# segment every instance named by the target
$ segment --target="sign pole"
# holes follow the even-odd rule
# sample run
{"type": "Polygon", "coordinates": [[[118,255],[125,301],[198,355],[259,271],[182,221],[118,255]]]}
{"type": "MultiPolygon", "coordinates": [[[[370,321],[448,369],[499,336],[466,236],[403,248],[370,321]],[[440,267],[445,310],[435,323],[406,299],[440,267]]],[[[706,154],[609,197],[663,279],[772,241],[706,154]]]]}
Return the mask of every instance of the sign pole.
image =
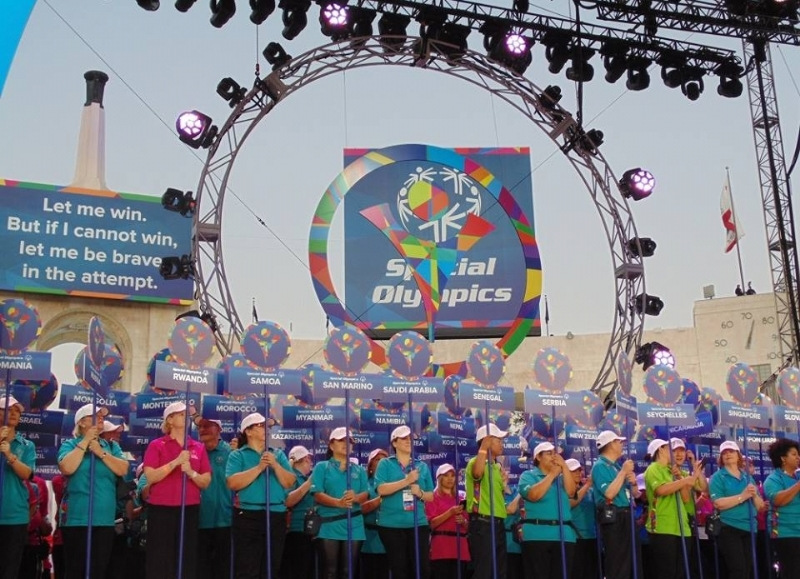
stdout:
{"type": "MultiPolygon", "coordinates": [[[[756,526],[752,499],[748,499],[748,516],[750,525],[750,533],[751,553],[753,569],[753,575],[754,579],[759,579],[757,555],[756,542],[756,526]]],[[[746,470],[745,474],[749,480],[753,481],[753,480],[749,473],[749,468],[747,464],[747,422],[743,417],[742,421],[743,435],[743,446],[746,470]]]]}
{"type": "MultiPolygon", "coordinates": [[[[182,469],[181,478],[181,492],[180,515],[179,545],[178,554],[178,560],[177,579],[183,579],[183,573],[184,535],[186,501],[187,479],[186,473],[182,469]]],[[[184,401],[185,409],[183,450],[186,451],[188,447],[189,426],[190,422],[189,405],[189,396],[191,389],[191,383],[187,381],[184,396],[184,401]]]]}
{"type": "MultiPolygon", "coordinates": [[[[88,506],[87,521],[87,542],[85,556],[85,571],[84,575],[85,579],[90,579],[91,575],[92,532],[94,495],[90,493],[90,498],[88,506]]],[[[93,490],[95,481],[95,470],[96,466],[94,453],[91,453],[90,459],[89,488],[93,490]]],[[[96,417],[97,399],[97,393],[93,389],[92,404],[92,425],[96,427],[97,421],[96,417]]],[[[86,356],[87,364],[89,357],[88,350],[86,356]]]]}
{"type": "MultiPolygon", "coordinates": [[[[558,514],[560,549],[562,566],[562,579],[567,579],[566,563],[565,542],[564,515],[561,499],[563,480],[563,473],[560,473],[556,480],[556,497],[558,514]]],[[[551,406],[551,416],[553,432],[553,437],[555,452],[558,452],[558,432],[555,413],[555,406],[551,406]]]]}
{"type": "MultiPolygon", "coordinates": [[[[345,450],[346,448],[345,465],[346,491],[351,491],[351,479],[349,475],[350,465],[350,442],[349,429],[350,425],[349,420],[349,389],[345,391],[345,450]]],[[[352,509],[348,508],[346,513],[347,525],[347,567],[348,579],[352,579],[353,570],[352,551],[352,509]]]]}
{"type": "MultiPolygon", "coordinates": [[[[638,579],[638,572],[639,566],[637,548],[637,533],[635,521],[635,504],[634,489],[630,488],[630,484],[626,483],[629,487],[629,514],[631,534],[631,538],[633,574],[633,579],[638,579]]],[[[626,415],[625,423],[626,445],[626,454],[630,459],[630,443],[629,416],[626,415]]]]}
{"type": "MultiPolygon", "coordinates": [[[[10,379],[10,369],[6,367],[5,371],[4,390],[4,412],[3,427],[8,426],[8,417],[9,411],[8,407],[10,398],[10,387],[9,383],[10,379]]],[[[4,454],[0,453],[0,514],[2,514],[3,496],[6,458],[4,454]]],[[[12,441],[8,440],[9,446],[12,441]]]]}
{"type": "MultiPolygon", "coordinates": [[[[460,546],[461,535],[460,531],[461,525],[456,522],[456,534],[457,574],[457,579],[462,579],[461,566],[461,544],[460,546]]],[[[458,483],[459,463],[458,434],[455,435],[454,454],[456,481],[455,485],[456,497],[458,500],[458,483]]]]}
{"type": "MultiPolygon", "coordinates": [[[[494,460],[490,448],[487,452],[488,477],[489,491],[490,513],[490,524],[491,528],[490,533],[491,539],[492,569],[493,579],[497,579],[497,549],[495,531],[495,517],[493,497],[494,492],[493,485],[493,472],[494,460]]],[[[490,427],[489,404],[487,399],[485,406],[485,419],[487,432],[485,436],[490,436],[489,431],[490,427]]]]}
{"type": "MultiPolygon", "coordinates": [[[[415,575],[416,579],[420,579],[420,544],[418,528],[419,520],[418,522],[417,502],[418,498],[414,497],[414,508],[413,517],[414,535],[415,557],[415,575]]],[[[413,469],[414,464],[415,454],[414,448],[413,415],[412,396],[409,391],[408,398],[409,422],[411,426],[410,445],[410,465],[413,469]]]]}
{"type": "MultiPolygon", "coordinates": [[[[679,526],[683,562],[685,577],[690,577],[687,546],[685,539],[685,531],[682,516],[682,499],[680,495],[680,490],[676,493],[676,509],[679,526]]],[[[665,418],[666,433],[667,439],[667,445],[669,453],[669,461],[670,467],[674,464],[669,422],[669,418],[665,418]]]]}
{"type": "MultiPolygon", "coordinates": [[[[264,472],[265,478],[265,545],[266,575],[267,579],[272,579],[271,569],[272,564],[271,543],[270,499],[270,480],[269,482],[270,470],[268,465],[264,472]]],[[[263,388],[263,394],[265,401],[265,447],[264,452],[269,452],[270,433],[270,401],[266,383],[263,388]]]]}

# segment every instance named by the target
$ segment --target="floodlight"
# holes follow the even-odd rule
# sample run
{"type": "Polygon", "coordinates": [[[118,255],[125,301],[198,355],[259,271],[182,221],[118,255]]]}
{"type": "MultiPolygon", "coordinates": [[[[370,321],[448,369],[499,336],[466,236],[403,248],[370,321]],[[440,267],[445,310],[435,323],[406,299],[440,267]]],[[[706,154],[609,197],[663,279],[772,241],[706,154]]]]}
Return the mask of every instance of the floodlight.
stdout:
{"type": "Polygon", "coordinates": [[[138,5],[145,10],[149,11],[153,11],[157,10],[160,6],[160,0],[137,0],[138,5]]]}
{"type": "Polygon", "coordinates": [[[704,89],[704,85],[703,78],[704,72],[702,69],[695,67],[687,67],[684,70],[681,86],[682,93],[691,101],[696,101],[702,93],[704,89]]]}
{"type": "Polygon", "coordinates": [[[553,109],[557,103],[562,99],[562,92],[559,86],[554,85],[550,85],[544,89],[538,100],[542,106],[548,109],[553,109]]]}
{"type": "Polygon", "coordinates": [[[647,257],[651,257],[654,255],[657,245],[655,241],[650,238],[633,238],[628,241],[627,248],[629,253],[634,256],[647,257]]]}
{"type": "Polygon", "coordinates": [[[522,35],[520,30],[507,28],[502,26],[495,25],[491,22],[486,22],[480,27],[480,32],[484,34],[484,47],[488,56],[492,61],[497,62],[520,74],[524,73],[532,62],[531,48],[534,43],[533,39],[522,35]]]}
{"type": "Polygon", "coordinates": [[[250,4],[251,10],[250,19],[254,24],[259,25],[263,23],[275,10],[275,0],[250,0],[250,4]]]}
{"type": "Polygon", "coordinates": [[[721,96],[728,98],[735,98],[741,96],[743,89],[743,83],[739,80],[744,73],[743,67],[732,60],[730,60],[720,64],[715,71],[720,77],[719,85],[716,92],[721,96]]]}
{"type": "Polygon", "coordinates": [[[194,268],[193,261],[190,255],[185,254],[179,257],[175,256],[163,257],[159,266],[159,273],[164,280],[187,279],[194,276],[194,268]]]}
{"type": "Polygon", "coordinates": [[[647,315],[655,316],[659,315],[664,306],[664,302],[659,297],[647,294],[640,294],[635,297],[633,306],[638,313],[643,313],[647,315]]]}
{"type": "Polygon", "coordinates": [[[229,77],[224,78],[218,83],[216,91],[218,95],[228,102],[230,107],[233,108],[243,100],[248,89],[240,86],[236,81],[229,77]]]}
{"type": "Polygon", "coordinates": [[[373,35],[373,26],[372,24],[376,16],[376,11],[361,7],[354,6],[348,8],[351,23],[352,36],[357,38],[362,37],[368,37],[373,35]]]}
{"type": "Polygon", "coordinates": [[[627,69],[627,48],[624,43],[617,41],[610,41],[603,43],[599,53],[603,56],[603,63],[606,71],[605,80],[610,83],[614,83],[621,78],[627,69]]]}
{"type": "Polygon", "coordinates": [[[649,342],[639,346],[636,351],[634,361],[637,364],[641,364],[644,371],[654,365],[665,365],[674,368],[675,364],[675,359],[669,348],[657,342],[649,342]]]}
{"type": "Polygon", "coordinates": [[[652,62],[650,59],[639,57],[630,57],[628,64],[626,87],[632,91],[639,91],[647,89],[650,84],[650,77],[648,69],[652,62]]]}
{"type": "Polygon", "coordinates": [[[594,154],[602,143],[604,142],[604,133],[597,129],[592,129],[579,136],[578,143],[579,147],[587,153],[594,154]]]}
{"type": "Polygon", "coordinates": [[[182,191],[172,188],[168,188],[162,196],[162,207],[167,210],[177,212],[186,217],[193,217],[196,207],[196,202],[191,191],[185,193],[182,191]]]}
{"type": "Polygon", "coordinates": [[[547,32],[541,42],[546,46],[545,56],[549,63],[548,69],[551,73],[555,74],[559,73],[569,59],[571,54],[568,37],[562,34],[552,34],[547,32]]]}
{"type": "Polygon", "coordinates": [[[210,7],[212,14],[210,18],[211,25],[216,28],[220,28],[226,24],[232,18],[236,11],[236,7],[235,0],[210,0],[210,7]]]}
{"type": "Polygon", "coordinates": [[[270,42],[266,47],[262,53],[267,61],[272,67],[273,71],[281,67],[291,60],[291,57],[279,43],[275,42],[270,42]]]}
{"type": "Polygon", "coordinates": [[[196,318],[206,323],[212,331],[216,332],[219,328],[218,324],[214,315],[210,313],[196,310],[191,310],[176,316],[175,321],[184,318],[196,318]]]}
{"type": "Polygon", "coordinates": [[[321,6],[319,18],[322,33],[326,36],[330,37],[333,41],[338,41],[348,37],[350,34],[350,27],[349,10],[345,3],[329,2],[321,6]]]}
{"type": "Polygon", "coordinates": [[[513,7],[514,11],[521,13],[527,13],[529,9],[529,0],[513,0],[513,7]]]}
{"type": "Polygon", "coordinates": [[[422,37],[435,41],[434,48],[450,60],[458,60],[464,55],[468,47],[467,38],[472,29],[467,26],[451,22],[444,22],[443,24],[433,23],[424,26],[421,32],[422,37]]]}
{"type": "Polygon", "coordinates": [[[566,74],[567,79],[577,82],[588,82],[592,80],[595,71],[589,61],[594,56],[595,50],[577,45],[572,48],[571,62],[571,66],[567,69],[566,74]]]}
{"type": "Polygon", "coordinates": [[[177,11],[183,12],[187,12],[194,4],[197,0],[175,0],[175,7],[177,11]]]}
{"type": "Polygon", "coordinates": [[[206,115],[196,110],[183,112],[178,118],[176,122],[176,128],[181,141],[195,149],[210,147],[216,137],[218,131],[217,127],[212,124],[212,119],[206,115]]]}
{"type": "Polygon", "coordinates": [[[280,0],[279,7],[283,10],[282,19],[283,27],[282,36],[287,40],[292,40],[307,26],[307,12],[311,4],[310,0],[280,0]]]}
{"type": "Polygon", "coordinates": [[[405,15],[386,12],[382,14],[378,22],[378,30],[380,37],[380,41],[385,51],[399,51],[406,39],[407,34],[406,30],[410,22],[410,17],[405,15]]]}
{"type": "Polygon", "coordinates": [[[653,192],[655,185],[655,180],[652,174],[648,171],[641,168],[630,169],[625,172],[619,182],[619,187],[622,195],[626,198],[631,198],[635,201],[641,200],[647,197],[653,192]]]}

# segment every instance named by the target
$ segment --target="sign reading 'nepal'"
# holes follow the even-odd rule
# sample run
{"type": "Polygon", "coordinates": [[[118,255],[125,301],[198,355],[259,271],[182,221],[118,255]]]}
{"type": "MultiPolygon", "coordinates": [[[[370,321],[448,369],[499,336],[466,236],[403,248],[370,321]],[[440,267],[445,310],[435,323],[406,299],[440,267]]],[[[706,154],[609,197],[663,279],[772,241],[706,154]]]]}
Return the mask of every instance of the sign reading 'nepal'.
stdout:
{"type": "MultiPolygon", "coordinates": [[[[535,237],[529,148],[443,149],[422,145],[402,145],[380,150],[345,149],[345,173],[367,155],[377,155],[387,160],[354,182],[348,176],[348,188],[344,197],[345,239],[345,294],[348,311],[355,312],[359,326],[374,337],[385,338],[400,330],[427,329],[432,320],[437,337],[501,337],[530,305],[531,278],[540,280],[534,294],[541,293],[541,268],[535,237]],[[530,230],[521,235],[520,222],[530,224],[530,230]],[[500,190],[505,190],[508,203],[501,202],[500,190]]],[[[524,314],[535,318],[528,334],[541,334],[537,299],[535,311],[524,314]]]]}
{"type": "Polygon", "coordinates": [[[163,209],[158,197],[106,191],[76,190],[49,185],[0,180],[0,243],[5,249],[0,255],[0,290],[81,296],[166,303],[191,304],[193,287],[192,280],[162,280],[157,272],[163,256],[191,254],[191,219],[163,209]]]}

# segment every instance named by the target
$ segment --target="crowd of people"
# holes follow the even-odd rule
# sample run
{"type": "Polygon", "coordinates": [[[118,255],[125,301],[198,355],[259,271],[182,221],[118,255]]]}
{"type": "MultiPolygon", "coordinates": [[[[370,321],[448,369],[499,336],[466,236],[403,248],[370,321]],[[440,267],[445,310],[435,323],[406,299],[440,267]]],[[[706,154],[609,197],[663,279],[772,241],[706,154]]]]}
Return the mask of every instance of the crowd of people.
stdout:
{"type": "Polygon", "coordinates": [[[625,579],[754,578],[760,566],[760,577],[800,578],[800,447],[794,440],[778,439],[768,449],[774,470],[760,486],[735,441],[721,443],[717,472],[708,480],[704,466],[679,438],[651,440],[647,449],[648,468],[637,477],[632,459],[624,459],[626,439],[611,431],[600,432],[595,441],[598,457],[589,472],[579,460],[564,458],[552,442],[540,442],[530,453],[531,464],[512,487],[503,461],[505,432],[493,423],[476,429],[478,449],[460,474],[453,464],[440,464],[433,474],[428,464],[414,455],[411,429],[403,424],[391,432],[388,449],[373,449],[363,467],[351,458],[351,433],[343,426],[330,431],[326,459],[315,462],[310,449],[296,445],[287,452],[271,445],[267,418],[254,412],[240,422],[238,437],[229,443],[221,439],[221,422],[190,415],[182,402],[171,403],[163,412],[162,436],[150,442],[131,486],[124,481],[129,465],[118,443],[121,427],[106,421],[107,409],[89,404],[74,413],[74,434],[57,449],[60,474],[52,483],[59,512],[50,520],[47,485],[35,476],[35,447],[18,429],[22,405],[12,397],[0,403],[0,449],[3,475],[0,508],[0,579],[143,577],[147,579],[265,578],[282,579],[471,579],[625,579]],[[188,436],[187,419],[196,422],[199,441],[188,436]],[[458,491],[461,474],[466,492],[458,491]]]}

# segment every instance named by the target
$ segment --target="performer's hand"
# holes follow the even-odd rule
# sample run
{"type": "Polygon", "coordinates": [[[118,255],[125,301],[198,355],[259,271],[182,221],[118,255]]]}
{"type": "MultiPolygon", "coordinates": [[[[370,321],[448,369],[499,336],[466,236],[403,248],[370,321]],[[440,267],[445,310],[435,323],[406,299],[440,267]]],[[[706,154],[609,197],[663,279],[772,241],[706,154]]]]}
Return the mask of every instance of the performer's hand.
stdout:
{"type": "Polygon", "coordinates": [[[634,468],[635,466],[633,460],[629,459],[625,461],[624,461],[622,465],[621,469],[626,475],[634,472],[634,468]]]}
{"type": "Polygon", "coordinates": [[[413,469],[406,475],[405,479],[407,484],[412,484],[416,483],[419,478],[419,473],[417,469],[413,469]]]}

